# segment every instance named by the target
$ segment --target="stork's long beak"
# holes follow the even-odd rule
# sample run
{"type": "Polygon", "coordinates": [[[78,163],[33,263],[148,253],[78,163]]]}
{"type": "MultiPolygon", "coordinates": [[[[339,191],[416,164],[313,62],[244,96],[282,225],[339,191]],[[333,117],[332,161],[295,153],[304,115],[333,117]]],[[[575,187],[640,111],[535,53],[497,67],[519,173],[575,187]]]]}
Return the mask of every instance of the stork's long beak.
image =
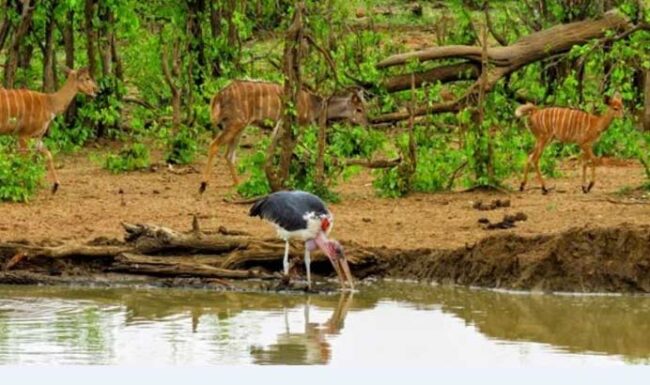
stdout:
{"type": "Polygon", "coordinates": [[[350,290],[354,290],[354,280],[346,257],[344,255],[337,260],[338,264],[339,264],[344,276],[344,280],[342,281],[346,282],[349,286],[350,290]]]}

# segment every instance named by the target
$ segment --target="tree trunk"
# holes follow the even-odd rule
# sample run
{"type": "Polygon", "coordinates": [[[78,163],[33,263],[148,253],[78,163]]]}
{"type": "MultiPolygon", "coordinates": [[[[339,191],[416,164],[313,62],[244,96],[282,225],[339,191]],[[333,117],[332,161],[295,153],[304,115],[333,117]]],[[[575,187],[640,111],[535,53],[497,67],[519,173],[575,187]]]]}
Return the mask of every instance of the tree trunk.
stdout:
{"type": "Polygon", "coordinates": [[[205,0],[188,0],[188,5],[189,11],[187,21],[187,27],[189,38],[188,50],[195,60],[196,65],[194,66],[191,74],[193,82],[197,89],[201,89],[205,80],[204,77],[204,72],[207,63],[205,53],[205,47],[201,23],[206,8],[205,4],[205,0]]]}
{"type": "Polygon", "coordinates": [[[43,91],[48,93],[52,92],[56,89],[55,72],[54,32],[55,20],[54,10],[57,5],[57,0],[52,0],[47,3],[48,7],[47,12],[47,17],[45,29],[45,41],[43,55],[43,91]]]}
{"type": "Polygon", "coordinates": [[[112,57],[111,36],[113,27],[111,23],[112,19],[111,15],[112,13],[108,6],[105,2],[99,1],[97,7],[97,12],[100,25],[98,29],[98,53],[101,60],[102,72],[102,77],[110,77],[112,74],[112,64],[113,62],[112,57]]]}
{"type": "Polygon", "coordinates": [[[650,133],[650,70],[645,70],[645,85],[643,93],[644,100],[643,121],[643,130],[650,133]]]}
{"type": "Polygon", "coordinates": [[[9,13],[12,12],[9,5],[10,0],[6,0],[2,6],[5,11],[1,22],[0,23],[0,51],[2,51],[6,42],[7,38],[10,34],[12,25],[9,13]]]}
{"type": "Polygon", "coordinates": [[[292,156],[296,143],[296,138],[294,131],[298,121],[297,116],[298,97],[302,84],[300,62],[303,55],[303,46],[304,30],[303,21],[304,3],[297,1],[295,5],[293,19],[286,33],[283,63],[284,83],[282,125],[279,132],[279,138],[280,152],[278,165],[275,171],[270,173],[267,169],[267,177],[273,191],[285,188],[288,181],[292,156]]]}
{"type": "Polygon", "coordinates": [[[32,18],[34,10],[30,0],[22,0],[22,2],[17,4],[21,16],[18,26],[15,31],[9,50],[6,55],[7,57],[5,64],[5,75],[4,84],[5,88],[14,88],[15,82],[16,71],[18,67],[20,55],[20,49],[23,44],[23,39],[29,30],[32,23],[32,18]]]}
{"type": "MultiPolygon", "coordinates": [[[[71,69],[75,68],[74,26],[75,19],[73,10],[67,11],[65,21],[63,26],[61,26],[65,53],[65,66],[71,69]]],[[[77,114],[77,107],[76,100],[73,99],[65,113],[65,119],[66,125],[71,125],[77,114]]]]}
{"type": "Polygon", "coordinates": [[[177,40],[172,43],[171,68],[170,65],[170,58],[168,52],[167,45],[161,40],[160,44],[161,48],[161,61],[164,78],[170,90],[172,97],[171,103],[172,107],[172,130],[174,134],[178,132],[182,119],[182,87],[178,85],[178,80],[180,76],[181,57],[180,56],[180,42],[177,40]]]}
{"type": "Polygon", "coordinates": [[[97,73],[96,45],[96,35],[93,24],[95,12],[95,0],[85,0],[84,14],[85,22],[84,27],[86,39],[86,51],[89,71],[92,77],[95,77],[97,73]]]}
{"type": "MultiPolygon", "coordinates": [[[[213,41],[219,38],[221,33],[221,29],[222,11],[221,5],[216,2],[210,1],[210,16],[211,36],[213,41]]],[[[211,57],[211,71],[213,77],[221,77],[221,70],[219,61],[219,57],[211,57]]]]}

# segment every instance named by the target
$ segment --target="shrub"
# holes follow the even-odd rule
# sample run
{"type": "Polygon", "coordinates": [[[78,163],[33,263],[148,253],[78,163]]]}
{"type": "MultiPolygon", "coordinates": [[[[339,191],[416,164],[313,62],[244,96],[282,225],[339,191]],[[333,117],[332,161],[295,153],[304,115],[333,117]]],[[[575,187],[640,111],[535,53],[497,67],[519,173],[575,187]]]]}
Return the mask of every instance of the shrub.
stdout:
{"type": "MultiPolygon", "coordinates": [[[[20,154],[3,154],[0,157],[0,201],[25,202],[34,194],[39,187],[45,170],[41,157],[33,157],[20,154]]],[[[3,147],[0,147],[1,152],[3,147]]]]}
{"type": "Polygon", "coordinates": [[[105,158],[104,168],[105,168],[113,173],[117,173],[138,170],[147,168],[150,164],[150,156],[148,148],[143,143],[135,143],[130,146],[126,146],[120,150],[118,154],[110,154],[105,158]]]}

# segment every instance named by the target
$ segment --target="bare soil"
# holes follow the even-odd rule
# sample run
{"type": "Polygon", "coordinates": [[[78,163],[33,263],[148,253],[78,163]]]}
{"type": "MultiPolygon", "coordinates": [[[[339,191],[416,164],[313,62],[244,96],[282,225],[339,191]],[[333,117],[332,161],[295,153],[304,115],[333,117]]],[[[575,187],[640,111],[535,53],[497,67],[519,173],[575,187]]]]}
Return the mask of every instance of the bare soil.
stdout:
{"type": "MultiPolygon", "coordinates": [[[[545,196],[532,179],[526,192],[452,192],[432,194],[416,194],[400,199],[378,198],[372,186],[372,176],[365,172],[338,186],[341,202],[330,206],[336,218],[333,234],[349,248],[352,267],[356,277],[386,276],[432,280],[490,287],[570,291],[650,292],[650,207],[647,192],[634,189],[645,181],[643,168],[634,162],[605,159],[597,171],[597,183],[590,194],[581,193],[578,163],[569,160],[561,166],[563,177],[546,181],[553,190],[545,196]],[[484,222],[507,222],[506,218],[517,218],[512,228],[488,230],[484,222]]],[[[251,234],[254,239],[274,238],[272,226],[247,216],[249,205],[227,203],[228,198],[237,198],[223,160],[219,159],[208,190],[200,200],[198,193],[201,164],[173,169],[158,165],[147,171],[116,175],[103,170],[83,154],[59,158],[61,189],[53,197],[45,187],[31,202],[24,204],[0,203],[0,246],[18,240],[33,245],[89,244],[98,245],[96,238],[122,240],[124,231],[121,222],[158,224],[177,230],[188,231],[196,214],[202,231],[215,234],[223,226],[231,234],[251,234]]],[[[45,270],[37,258],[0,275],[4,283],[57,282],[70,283],[61,274],[93,282],[111,282],[111,274],[96,278],[88,275],[103,273],[120,257],[74,258],[56,268],[51,279],[44,279],[52,265],[45,270]],[[31,272],[41,274],[39,279],[20,276],[31,272]]],[[[177,281],[203,284],[204,277],[219,275],[213,269],[222,267],[227,254],[202,259],[199,265],[168,259],[170,276],[178,276],[178,269],[199,269],[196,280],[177,281]]],[[[258,274],[272,274],[280,257],[258,266],[234,266],[258,274]]],[[[14,243],[1,258],[5,265],[19,249],[14,243]]],[[[317,258],[316,273],[328,274],[327,264],[317,258]]],[[[279,250],[282,245],[263,243],[279,250]]],[[[518,181],[513,179],[509,186],[518,186],[518,181]]]]}
{"type": "MultiPolygon", "coordinates": [[[[330,206],[336,218],[332,236],[341,240],[356,242],[367,247],[386,247],[399,249],[430,248],[453,248],[474,243],[495,231],[527,236],[562,232],[574,227],[614,227],[624,223],[643,225],[650,224],[650,207],[643,198],[633,200],[617,195],[622,190],[635,188],[644,182],[644,172],[641,166],[633,162],[608,161],[597,169],[597,183],[590,194],[582,194],[580,187],[580,172],[578,163],[570,161],[561,166],[563,177],[549,180],[547,185],[555,190],[543,196],[533,177],[526,192],[514,191],[508,194],[487,192],[451,192],[431,194],[417,193],[401,199],[379,198],[372,186],[372,176],[365,172],[336,187],[342,202],[330,206]],[[506,230],[484,230],[477,220],[484,217],[491,222],[499,222],[506,214],[526,213],[527,220],[517,222],[516,227],[506,230]],[[511,206],[488,211],[475,210],[472,205],[479,200],[487,204],[496,199],[510,199],[511,206]]],[[[203,163],[171,170],[164,166],[154,166],[155,170],[113,175],[90,160],[87,153],[58,157],[61,187],[55,195],[50,194],[47,184],[31,202],[23,204],[0,203],[0,240],[26,239],[37,242],[48,240],[72,240],[85,241],[100,236],[121,238],[122,234],[121,222],[154,223],[177,229],[189,229],[194,214],[198,215],[202,229],[209,231],[224,226],[231,230],[240,230],[266,238],[274,236],[274,230],[256,218],[247,217],[249,206],[229,203],[223,199],[238,198],[223,160],[219,158],[206,193],[199,199],[198,191],[203,163]]],[[[516,179],[507,182],[514,189],[519,185],[516,179]]]]}

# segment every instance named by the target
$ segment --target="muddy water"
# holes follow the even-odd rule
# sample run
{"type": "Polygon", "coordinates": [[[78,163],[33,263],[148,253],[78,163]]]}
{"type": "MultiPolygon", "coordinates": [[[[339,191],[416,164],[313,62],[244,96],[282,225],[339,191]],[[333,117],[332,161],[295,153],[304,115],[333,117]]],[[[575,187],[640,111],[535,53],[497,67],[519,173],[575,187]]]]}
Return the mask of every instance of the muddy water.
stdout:
{"type": "Polygon", "coordinates": [[[195,290],[148,289],[89,289],[0,286],[0,364],[108,364],[149,365],[283,364],[314,364],[368,366],[525,366],[646,365],[650,363],[650,297],[628,296],[568,296],[528,295],[409,284],[383,284],[365,288],[353,295],[329,295],[325,296],[218,293],[195,290]]]}

